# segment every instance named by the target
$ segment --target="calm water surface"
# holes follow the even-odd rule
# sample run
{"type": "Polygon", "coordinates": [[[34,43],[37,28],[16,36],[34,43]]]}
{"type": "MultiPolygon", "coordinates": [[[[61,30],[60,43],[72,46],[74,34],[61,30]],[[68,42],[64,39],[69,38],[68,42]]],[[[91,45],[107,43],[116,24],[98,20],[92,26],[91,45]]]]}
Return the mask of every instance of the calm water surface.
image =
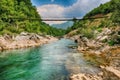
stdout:
{"type": "Polygon", "coordinates": [[[96,67],[94,67],[86,62],[83,57],[82,54],[74,53],[77,51],[74,49],[68,48],[68,46],[76,45],[73,41],[66,39],[61,39],[61,40],[48,44],[46,44],[40,47],[30,48],[26,49],[14,50],[10,51],[0,52],[0,80],[69,80],[68,76],[72,73],[86,72],[89,73],[95,73],[99,71],[96,67]]]}

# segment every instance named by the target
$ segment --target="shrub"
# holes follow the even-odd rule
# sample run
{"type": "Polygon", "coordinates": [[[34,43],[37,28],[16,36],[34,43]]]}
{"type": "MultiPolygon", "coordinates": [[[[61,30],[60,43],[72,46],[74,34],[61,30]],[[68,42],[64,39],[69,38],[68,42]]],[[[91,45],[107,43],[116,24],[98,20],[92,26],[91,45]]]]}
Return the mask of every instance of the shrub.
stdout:
{"type": "Polygon", "coordinates": [[[84,36],[90,39],[90,38],[94,38],[94,33],[92,29],[90,28],[88,28],[84,29],[84,27],[81,31],[81,32],[83,35],[84,36]]]}
{"type": "Polygon", "coordinates": [[[108,44],[111,46],[115,45],[116,42],[114,40],[110,40],[109,39],[108,44]]]}
{"type": "Polygon", "coordinates": [[[98,32],[102,32],[102,28],[98,28],[97,30],[98,32]]]}
{"type": "Polygon", "coordinates": [[[6,34],[7,34],[11,35],[12,33],[8,30],[4,29],[0,34],[3,34],[1,35],[6,34]]]}

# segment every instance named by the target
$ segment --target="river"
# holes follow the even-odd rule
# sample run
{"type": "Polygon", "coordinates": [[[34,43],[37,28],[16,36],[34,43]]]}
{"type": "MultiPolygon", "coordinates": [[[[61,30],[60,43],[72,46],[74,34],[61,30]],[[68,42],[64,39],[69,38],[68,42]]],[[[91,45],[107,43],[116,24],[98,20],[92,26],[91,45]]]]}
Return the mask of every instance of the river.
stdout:
{"type": "Polygon", "coordinates": [[[25,49],[13,50],[8,51],[0,52],[0,80],[69,80],[69,75],[72,73],[77,73],[81,72],[88,73],[93,73],[93,74],[99,71],[99,69],[90,64],[84,58],[81,53],[78,54],[76,50],[68,47],[69,46],[73,46],[78,45],[72,41],[68,39],[61,39],[61,40],[51,43],[43,45],[38,47],[34,47],[25,49]]]}

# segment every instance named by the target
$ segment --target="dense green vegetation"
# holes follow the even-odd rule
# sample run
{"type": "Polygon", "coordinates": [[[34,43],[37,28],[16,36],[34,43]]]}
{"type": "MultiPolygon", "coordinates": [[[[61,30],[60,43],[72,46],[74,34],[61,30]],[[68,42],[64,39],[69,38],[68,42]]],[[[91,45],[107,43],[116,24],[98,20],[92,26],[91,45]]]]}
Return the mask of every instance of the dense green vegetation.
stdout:
{"type": "Polygon", "coordinates": [[[18,34],[22,32],[27,32],[34,33],[45,34],[45,35],[47,34],[55,36],[59,36],[64,34],[65,32],[64,30],[60,29],[58,29],[51,27],[43,22],[42,22],[40,17],[36,10],[35,6],[32,6],[32,4],[30,0],[0,0],[0,34],[18,34]],[[36,18],[39,20],[34,20],[34,18],[36,18]]]}
{"type": "Polygon", "coordinates": [[[94,9],[90,12],[85,15],[85,19],[87,17],[91,17],[98,14],[107,14],[113,11],[113,7],[111,7],[111,3],[109,2],[105,3],[107,4],[102,4],[98,7],[94,9]]]}
{"type": "Polygon", "coordinates": [[[120,0],[112,0],[111,3],[111,5],[114,5],[112,6],[114,11],[112,17],[113,22],[118,24],[119,26],[120,24],[120,0]]]}
{"type": "Polygon", "coordinates": [[[90,32],[92,31],[90,29],[94,30],[92,29],[97,29],[99,31],[102,29],[100,28],[113,26],[112,24],[119,25],[120,23],[120,0],[111,0],[111,1],[104,4],[102,4],[98,7],[94,9],[90,12],[85,15],[84,17],[84,19],[87,18],[95,17],[93,18],[97,17],[101,17],[102,14],[103,18],[105,16],[108,14],[110,14],[109,17],[111,18],[99,19],[98,18],[99,23],[97,24],[95,24],[91,26],[88,24],[91,24],[93,22],[94,24],[95,20],[96,19],[80,20],[81,21],[76,20],[74,21],[74,25],[70,28],[68,28],[66,33],[68,33],[73,30],[77,29],[81,30],[77,32],[79,33],[80,31],[81,33],[85,31],[85,30],[84,31],[83,30],[83,29],[89,29],[90,32]],[[91,27],[89,28],[87,27],[91,27]]]}
{"type": "Polygon", "coordinates": [[[102,4],[98,7],[93,10],[84,16],[84,18],[95,16],[95,15],[100,14],[105,15],[109,13],[113,13],[112,14],[111,18],[114,23],[118,23],[119,25],[120,21],[120,0],[111,0],[111,1],[104,4],[102,4]]]}

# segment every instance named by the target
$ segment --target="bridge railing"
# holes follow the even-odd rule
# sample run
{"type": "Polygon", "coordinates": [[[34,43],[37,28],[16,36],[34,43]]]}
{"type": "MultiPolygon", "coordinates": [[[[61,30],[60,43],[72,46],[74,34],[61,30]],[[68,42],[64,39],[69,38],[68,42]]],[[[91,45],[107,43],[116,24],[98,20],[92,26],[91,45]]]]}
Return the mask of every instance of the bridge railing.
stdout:
{"type": "Polygon", "coordinates": [[[43,19],[35,18],[16,18],[12,17],[4,18],[0,18],[0,19],[5,20],[15,19],[20,20],[34,20],[47,21],[71,21],[80,20],[78,21],[82,20],[86,20],[95,19],[103,18],[107,18],[109,16],[105,16],[103,17],[98,17],[84,18],[83,19],[77,18],[41,18],[43,19]]]}

